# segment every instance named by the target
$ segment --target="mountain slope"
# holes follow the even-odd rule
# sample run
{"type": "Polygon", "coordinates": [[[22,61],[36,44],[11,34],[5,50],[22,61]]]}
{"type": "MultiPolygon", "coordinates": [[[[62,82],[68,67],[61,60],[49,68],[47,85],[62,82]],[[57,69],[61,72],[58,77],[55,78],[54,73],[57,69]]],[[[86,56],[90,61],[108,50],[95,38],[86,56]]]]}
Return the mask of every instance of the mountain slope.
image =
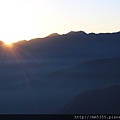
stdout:
{"type": "Polygon", "coordinates": [[[79,95],[72,100],[69,104],[64,107],[59,111],[58,112],[58,113],[65,114],[120,114],[120,85],[116,86],[114,86],[99,90],[93,90],[85,92],[79,95]]]}
{"type": "MultiPolygon", "coordinates": [[[[29,66],[29,63],[21,74],[16,73],[14,72],[19,70],[15,69],[15,71],[12,70],[13,73],[9,73],[3,81],[1,78],[0,91],[1,98],[0,101],[0,106],[1,106],[5,106],[4,111],[1,107],[0,110],[1,113],[42,113],[40,114],[47,113],[56,113],[54,112],[61,108],[70,101],[77,95],[87,90],[98,89],[108,87],[108,86],[120,84],[120,58],[118,57],[119,58],[100,59],[88,61],[69,68],[62,69],[46,76],[40,79],[41,75],[40,73],[36,74],[36,69],[35,71],[34,65],[29,66]],[[34,74],[31,70],[31,73],[23,73],[26,71],[30,72],[30,68],[32,70],[33,67],[34,74]],[[32,108],[30,112],[28,108],[32,108]],[[16,110],[14,111],[12,105],[16,110]],[[23,107],[21,104],[24,103],[23,107]]],[[[11,71],[12,66],[9,66],[8,70],[8,72],[11,71]]],[[[39,70],[39,65],[37,71],[41,72],[39,70]]],[[[7,71],[2,72],[4,73],[5,72],[6,73],[7,71]]]]}

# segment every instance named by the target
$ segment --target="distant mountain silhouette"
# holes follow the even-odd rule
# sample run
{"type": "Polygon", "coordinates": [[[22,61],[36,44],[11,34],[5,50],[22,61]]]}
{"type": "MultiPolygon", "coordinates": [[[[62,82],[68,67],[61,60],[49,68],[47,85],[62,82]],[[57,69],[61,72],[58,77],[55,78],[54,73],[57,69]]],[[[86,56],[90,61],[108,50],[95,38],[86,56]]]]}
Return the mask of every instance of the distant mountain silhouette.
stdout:
{"type": "Polygon", "coordinates": [[[76,97],[68,104],[59,111],[58,112],[58,113],[63,114],[120,114],[120,85],[116,85],[118,86],[112,86],[104,89],[98,90],[93,90],[85,92],[81,94],[76,97]]]}
{"type": "Polygon", "coordinates": [[[90,56],[98,56],[104,54],[104,56],[117,56],[120,51],[119,45],[120,43],[120,32],[112,33],[104,33],[96,34],[92,33],[88,34],[82,31],[74,32],[72,31],[67,34],[61,35],[54,33],[44,38],[35,38],[28,41],[20,41],[16,43],[15,42],[15,46],[28,52],[28,53],[35,54],[37,53],[35,52],[45,53],[46,57],[50,53],[53,55],[57,54],[56,53],[61,55],[61,54],[65,56],[77,54],[77,56],[85,56],[83,55],[90,56]]]}
{"type": "Polygon", "coordinates": [[[80,56],[87,55],[98,56],[104,54],[105,56],[109,56],[109,54],[111,54],[115,56],[117,56],[120,51],[119,45],[120,43],[120,32],[114,33],[109,33],[93,34],[95,33],[86,34],[85,32],[81,31],[77,32],[71,32],[67,34],[62,35],[56,34],[58,33],[52,34],[44,38],[39,38],[33,39],[27,42],[15,43],[19,47],[26,51],[31,53],[31,51],[33,55],[35,51],[36,52],[43,52],[49,55],[50,51],[53,54],[59,53],[62,54],[64,54],[66,53],[67,57],[70,52],[72,54],[70,55],[76,54],[80,56]]]}

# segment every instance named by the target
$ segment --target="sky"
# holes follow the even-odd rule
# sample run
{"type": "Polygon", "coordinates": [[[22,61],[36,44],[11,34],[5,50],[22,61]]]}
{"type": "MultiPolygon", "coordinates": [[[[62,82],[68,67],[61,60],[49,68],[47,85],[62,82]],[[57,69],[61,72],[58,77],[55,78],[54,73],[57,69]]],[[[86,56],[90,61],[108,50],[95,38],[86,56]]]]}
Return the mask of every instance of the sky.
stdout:
{"type": "Polygon", "coordinates": [[[6,42],[14,42],[20,40],[28,40],[33,38],[44,37],[52,33],[66,34],[67,33],[71,31],[84,31],[87,33],[93,32],[96,33],[115,32],[120,31],[120,0],[0,0],[0,40],[2,40],[6,42]]]}

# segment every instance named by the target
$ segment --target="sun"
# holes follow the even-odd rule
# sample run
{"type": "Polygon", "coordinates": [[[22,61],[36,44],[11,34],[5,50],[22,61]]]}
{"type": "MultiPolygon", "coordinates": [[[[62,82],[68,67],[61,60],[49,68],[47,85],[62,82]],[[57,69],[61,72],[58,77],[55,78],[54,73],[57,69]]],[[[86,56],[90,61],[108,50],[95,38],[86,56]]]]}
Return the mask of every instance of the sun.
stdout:
{"type": "Polygon", "coordinates": [[[11,46],[12,44],[13,43],[9,43],[5,42],[5,43],[7,46],[11,46]]]}
{"type": "Polygon", "coordinates": [[[11,46],[13,42],[11,41],[6,41],[8,40],[5,41],[4,39],[4,43],[9,46],[11,46]]]}
{"type": "Polygon", "coordinates": [[[11,45],[13,43],[9,41],[5,41],[4,43],[8,45],[11,45]]]}
{"type": "Polygon", "coordinates": [[[13,47],[13,43],[15,42],[9,41],[3,41],[4,45],[4,47],[8,47],[9,48],[13,47]]]}

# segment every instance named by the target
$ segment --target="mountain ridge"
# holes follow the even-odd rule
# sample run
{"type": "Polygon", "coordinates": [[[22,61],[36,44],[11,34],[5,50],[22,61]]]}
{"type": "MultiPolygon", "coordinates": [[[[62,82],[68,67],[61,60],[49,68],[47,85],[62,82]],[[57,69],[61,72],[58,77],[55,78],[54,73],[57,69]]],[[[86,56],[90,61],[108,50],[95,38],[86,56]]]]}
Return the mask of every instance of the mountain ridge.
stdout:
{"type": "MultiPolygon", "coordinates": [[[[40,40],[48,38],[51,38],[52,36],[52,38],[60,36],[70,36],[74,35],[72,36],[79,35],[118,35],[119,34],[120,36],[120,31],[116,32],[111,32],[99,33],[95,33],[93,32],[87,33],[83,31],[71,31],[65,34],[53,33],[52,33],[44,37],[38,38],[40,37],[36,38],[32,38],[28,40],[17,40],[19,41],[12,43],[15,44],[20,43],[21,44],[23,42],[27,41],[40,40]]],[[[4,44],[4,42],[5,41],[0,40],[0,45],[2,41],[4,44]]]]}
{"type": "MultiPolygon", "coordinates": [[[[65,34],[52,33],[45,37],[39,38],[35,38],[28,40],[31,41],[32,40],[43,39],[47,37],[53,37],[62,36],[73,35],[71,34],[78,35],[76,34],[83,35],[106,35],[104,34],[109,35],[120,34],[120,31],[116,32],[108,33],[110,32],[104,33],[98,33],[90,32],[92,33],[87,33],[83,31],[71,31],[65,34]]],[[[17,43],[17,42],[16,41],[16,43],[17,43]]]]}

